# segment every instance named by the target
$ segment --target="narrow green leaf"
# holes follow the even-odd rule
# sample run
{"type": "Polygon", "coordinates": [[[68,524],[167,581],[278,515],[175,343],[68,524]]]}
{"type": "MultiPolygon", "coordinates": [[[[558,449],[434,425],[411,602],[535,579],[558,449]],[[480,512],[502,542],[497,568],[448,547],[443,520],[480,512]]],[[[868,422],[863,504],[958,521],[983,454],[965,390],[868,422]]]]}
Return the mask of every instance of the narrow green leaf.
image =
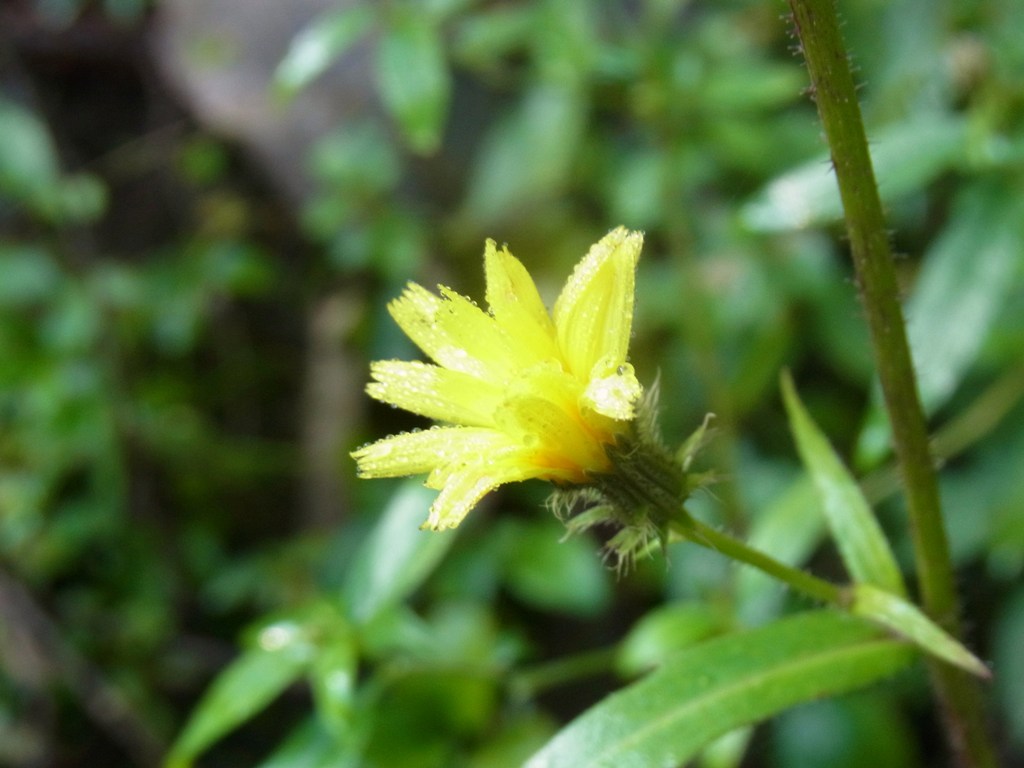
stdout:
{"type": "Polygon", "coordinates": [[[317,713],[324,724],[336,737],[341,738],[351,735],[358,668],[358,650],[353,636],[334,637],[320,649],[309,669],[308,677],[313,692],[317,713]]]}
{"type": "Polygon", "coordinates": [[[902,598],[869,584],[858,584],[853,587],[853,600],[850,609],[853,614],[865,617],[886,627],[913,642],[925,651],[982,678],[990,678],[991,674],[986,666],[959,642],[936,624],[914,605],[902,598]]]}
{"type": "Polygon", "coordinates": [[[425,154],[433,153],[439,147],[450,98],[451,80],[439,31],[429,14],[410,12],[395,12],[379,43],[376,59],[377,85],[383,102],[397,123],[406,141],[413,150],[425,154]]]}
{"type": "Polygon", "coordinates": [[[281,620],[265,626],[256,634],[256,644],[237,658],[221,672],[203,696],[171,750],[166,768],[184,768],[191,765],[194,758],[227,733],[260,711],[289,685],[301,676],[315,655],[315,648],[300,623],[290,620],[281,620]]]}
{"type": "Polygon", "coordinates": [[[826,610],[797,615],[761,628],[712,640],[683,652],[640,681],[606,698],[567,726],[526,764],[528,768],[633,768],[682,765],[714,739],[738,727],[760,721],[798,703],[844,693],[890,675],[908,665],[915,655],[911,647],[880,635],[876,627],[849,616],[826,610]]]}
{"type": "Polygon", "coordinates": [[[700,102],[703,108],[711,112],[738,112],[777,107],[783,104],[790,103],[797,97],[806,80],[806,74],[792,62],[777,64],[759,60],[720,65],[707,73],[700,85],[700,102]]]}
{"type": "Polygon", "coordinates": [[[457,20],[452,44],[456,59],[480,69],[494,68],[504,57],[525,46],[529,39],[534,19],[533,9],[528,6],[503,4],[486,6],[461,16],[457,20]]]}
{"type": "MultiPolygon", "coordinates": [[[[939,114],[884,127],[873,136],[871,154],[883,200],[888,201],[921,188],[941,172],[962,162],[967,154],[967,131],[963,120],[956,116],[939,114]]],[[[760,231],[783,231],[802,228],[838,220],[843,215],[835,176],[827,156],[821,156],[775,179],[753,200],[743,207],[741,214],[747,226],[760,231]]]]}
{"type": "Polygon", "coordinates": [[[300,90],[321,74],[367,32],[373,21],[373,14],[370,8],[362,5],[356,5],[331,12],[317,19],[294,38],[287,52],[274,72],[274,84],[279,93],[288,96],[300,90]]]}
{"type": "Polygon", "coordinates": [[[351,617],[360,625],[369,622],[382,610],[401,601],[420,585],[444,555],[455,538],[454,533],[425,531],[419,529],[435,494],[416,481],[408,481],[401,486],[384,511],[380,520],[358,553],[343,585],[343,596],[351,617]]]}
{"type": "Polygon", "coordinates": [[[906,595],[906,589],[900,572],[888,543],[868,503],[856,482],[845,467],[800,401],[790,376],[786,372],[782,377],[781,386],[790,424],[802,461],[813,479],[829,526],[844,563],[855,581],[874,584],[892,593],[906,595]]]}

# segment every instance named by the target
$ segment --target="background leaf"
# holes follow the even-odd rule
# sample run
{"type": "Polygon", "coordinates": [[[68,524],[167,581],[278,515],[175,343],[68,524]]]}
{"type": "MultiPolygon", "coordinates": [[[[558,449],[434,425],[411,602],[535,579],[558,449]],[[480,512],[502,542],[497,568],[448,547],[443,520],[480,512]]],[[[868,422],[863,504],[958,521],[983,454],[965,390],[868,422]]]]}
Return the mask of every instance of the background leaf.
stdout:
{"type": "Polygon", "coordinates": [[[609,573],[595,553],[598,545],[588,536],[565,537],[564,527],[553,519],[527,523],[510,520],[496,532],[510,543],[505,546],[505,579],[509,590],[526,603],[541,609],[559,611],[578,616],[594,616],[609,607],[611,595],[609,573]]]}
{"type": "MultiPolygon", "coordinates": [[[[872,161],[883,201],[890,202],[909,192],[917,190],[940,173],[963,162],[967,155],[967,130],[962,120],[950,114],[931,114],[926,117],[916,116],[910,121],[894,124],[870,132],[872,161]]],[[[841,218],[842,210],[837,184],[827,156],[820,156],[772,181],[760,194],[743,207],[741,214],[746,225],[758,231],[777,231],[802,228],[832,222],[841,218]]]]}
{"type": "MultiPolygon", "coordinates": [[[[805,474],[781,491],[771,502],[764,505],[752,525],[747,540],[750,546],[761,551],[770,552],[774,558],[789,565],[800,566],[806,563],[827,534],[827,524],[818,507],[819,503],[812,480],[805,474]]],[[[778,614],[785,596],[774,579],[752,568],[743,568],[737,573],[737,591],[738,615],[745,622],[752,625],[765,622],[778,614]]]]}
{"type": "Polygon", "coordinates": [[[450,76],[437,23],[429,14],[421,13],[411,6],[407,9],[395,9],[387,20],[377,49],[375,70],[379,92],[385,105],[397,123],[406,141],[413,150],[422,154],[430,154],[439,148],[447,113],[451,87],[450,76]]]}
{"type": "Polygon", "coordinates": [[[891,690],[882,689],[859,692],[846,697],[801,705],[782,715],[773,723],[771,745],[778,765],[805,768],[860,768],[869,764],[875,768],[911,768],[921,764],[918,745],[908,719],[901,711],[891,690]]]}
{"type": "Polygon", "coordinates": [[[1009,724],[1014,742],[1018,744],[1024,744],[1024,656],[1019,652],[1024,642],[1024,588],[1018,586],[1006,605],[997,625],[993,663],[996,672],[995,685],[1007,711],[1011,713],[1009,724]]]}
{"type": "Polygon", "coordinates": [[[504,116],[484,140],[481,157],[470,179],[463,216],[476,227],[503,221],[514,211],[529,211],[540,202],[551,198],[565,188],[579,144],[587,108],[580,91],[571,85],[544,82],[533,86],[515,109],[504,116]]]}
{"type": "Polygon", "coordinates": [[[373,15],[369,7],[361,4],[332,12],[316,20],[294,38],[274,74],[275,85],[279,92],[285,95],[291,95],[307,85],[321,74],[349,49],[369,28],[373,20],[373,15]]]}
{"type": "Polygon", "coordinates": [[[712,607],[702,602],[680,602],[666,605],[645,614],[631,629],[621,642],[617,653],[616,668],[623,675],[636,676],[661,664],[681,650],[727,630],[723,617],[712,607]]]}
{"type": "MultiPolygon", "coordinates": [[[[1001,179],[963,189],[956,201],[955,216],[930,248],[906,306],[907,331],[923,408],[930,416],[947,402],[975,363],[994,327],[994,323],[1015,285],[1014,276],[1024,273],[1024,210],[1020,196],[1010,191],[1001,179]]],[[[888,452],[890,432],[877,388],[858,446],[858,459],[861,464],[872,465],[888,452]]]]}
{"type": "Polygon", "coordinates": [[[401,601],[420,585],[444,555],[455,539],[455,533],[423,531],[419,529],[436,494],[413,480],[401,484],[383,511],[374,528],[354,559],[345,580],[343,597],[353,619],[360,624],[368,623],[383,610],[401,601]]]}
{"type": "Polygon", "coordinates": [[[311,641],[300,623],[287,619],[264,626],[256,634],[255,645],[244,652],[219,674],[198,705],[172,748],[167,761],[169,768],[181,768],[192,764],[192,760],[224,735],[260,711],[302,675],[315,654],[311,641]]]}

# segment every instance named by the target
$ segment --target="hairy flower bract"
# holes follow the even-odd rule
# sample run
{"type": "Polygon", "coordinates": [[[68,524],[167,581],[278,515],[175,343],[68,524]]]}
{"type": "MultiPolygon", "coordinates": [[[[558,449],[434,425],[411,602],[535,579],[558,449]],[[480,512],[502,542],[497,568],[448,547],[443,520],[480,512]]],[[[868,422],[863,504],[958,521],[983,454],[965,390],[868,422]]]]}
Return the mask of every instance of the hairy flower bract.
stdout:
{"type": "Polygon", "coordinates": [[[612,469],[606,449],[628,430],[643,390],[627,358],[632,323],[636,266],[642,244],[642,234],[618,227],[593,246],[571,274],[549,315],[528,271],[507,249],[487,240],[484,255],[487,311],[442,285],[438,295],[412,283],[388,308],[394,320],[434,363],[402,361],[373,362],[367,392],[376,399],[440,422],[435,428],[391,436],[354,451],[360,477],[370,478],[428,474],[426,486],[440,491],[423,526],[432,530],[456,527],[484,495],[502,484],[534,478],[581,486],[612,469]]]}

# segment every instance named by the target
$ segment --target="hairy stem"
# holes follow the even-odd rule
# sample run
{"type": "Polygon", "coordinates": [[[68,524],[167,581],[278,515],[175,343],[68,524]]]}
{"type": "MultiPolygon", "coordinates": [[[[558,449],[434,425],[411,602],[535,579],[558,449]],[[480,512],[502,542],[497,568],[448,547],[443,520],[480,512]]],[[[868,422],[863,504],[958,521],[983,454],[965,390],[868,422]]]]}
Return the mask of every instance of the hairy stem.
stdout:
{"type": "MultiPolygon", "coordinates": [[[[810,74],[811,86],[829,145],[844,208],[850,247],[887,411],[892,425],[894,448],[903,479],[924,609],[953,635],[959,635],[959,607],[924,417],[917,390],[884,218],[868,150],[855,87],[839,28],[834,0],[789,0],[793,21],[810,74]]],[[[980,690],[969,676],[940,662],[930,661],[932,680],[946,720],[954,750],[963,766],[978,768],[995,765],[995,758],[984,727],[980,690]]]]}
{"type": "Polygon", "coordinates": [[[674,518],[670,523],[671,529],[682,538],[720,553],[725,556],[753,567],[782,582],[805,595],[819,601],[845,607],[846,601],[843,590],[830,582],[820,579],[806,572],[783,563],[760,551],[688,515],[684,522],[674,518]]]}

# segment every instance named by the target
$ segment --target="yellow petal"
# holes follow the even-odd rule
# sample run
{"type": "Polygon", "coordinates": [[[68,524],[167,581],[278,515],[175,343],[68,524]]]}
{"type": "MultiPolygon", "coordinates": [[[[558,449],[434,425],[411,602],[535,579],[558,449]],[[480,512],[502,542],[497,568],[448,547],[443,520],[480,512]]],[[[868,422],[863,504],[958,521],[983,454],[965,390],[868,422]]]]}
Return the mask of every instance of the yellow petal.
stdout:
{"type": "Polygon", "coordinates": [[[515,310],[529,317],[538,325],[544,328],[553,329],[552,323],[534,282],[529,273],[519,260],[512,255],[504,245],[499,251],[493,240],[487,240],[485,246],[485,263],[486,297],[489,307],[497,317],[511,310],[515,310]]]}
{"type": "Polygon", "coordinates": [[[493,426],[494,412],[504,397],[496,387],[467,374],[420,362],[392,361],[379,361],[371,364],[371,375],[376,381],[369,384],[366,389],[368,394],[378,400],[438,421],[473,426],[493,426]]]}
{"type": "Polygon", "coordinates": [[[532,278],[522,264],[504,247],[498,250],[493,240],[487,240],[485,249],[486,298],[490,311],[509,339],[511,351],[516,357],[517,367],[531,365],[542,360],[555,358],[558,354],[553,323],[542,301],[532,278]]]}
{"type": "Polygon", "coordinates": [[[510,369],[508,343],[495,320],[469,300],[445,288],[441,288],[442,295],[438,296],[411,282],[401,297],[389,303],[389,311],[403,331],[434,361],[447,368],[479,377],[499,381],[507,375],[510,369]]]}
{"type": "Polygon", "coordinates": [[[484,428],[458,427],[435,427],[428,430],[405,433],[388,437],[362,447],[351,454],[356,462],[359,476],[365,478],[397,477],[428,473],[437,467],[466,461],[508,446],[508,438],[493,430],[484,428]]]}
{"type": "Polygon", "coordinates": [[[523,446],[536,452],[538,463],[551,469],[544,477],[582,482],[587,472],[607,470],[608,461],[602,445],[581,416],[578,404],[580,389],[576,380],[553,365],[544,365],[523,373],[523,377],[510,385],[508,398],[496,411],[495,420],[498,427],[523,446]]]}
{"type": "Polygon", "coordinates": [[[492,460],[480,460],[449,476],[439,495],[430,508],[427,520],[422,527],[427,529],[438,530],[457,527],[472,508],[479,502],[482,497],[502,484],[525,480],[535,476],[530,468],[510,458],[504,461],[492,460]]]}
{"type": "Polygon", "coordinates": [[[578,264],[559,297],[554,308],[554,320],[560,345],[571,371],[582,380],[586,379],[597,362],[606,357],[621,364],[626,359],[632,323],[635,283],[635,270],[642,246],[643,234],[620,227],[612,231],[593,246],[583,260],[578,264]]]}
{"type": "Polygon", "coordinates": [[[606,357],[595,364],[582,397],[582,405],[602,415],[618,421],[627,421],[633,419],[635,412],[635,404],[642,394],[642,387],[637,379],[632,365],[625,363],[616,364],[612,358],[606,357]]]}

